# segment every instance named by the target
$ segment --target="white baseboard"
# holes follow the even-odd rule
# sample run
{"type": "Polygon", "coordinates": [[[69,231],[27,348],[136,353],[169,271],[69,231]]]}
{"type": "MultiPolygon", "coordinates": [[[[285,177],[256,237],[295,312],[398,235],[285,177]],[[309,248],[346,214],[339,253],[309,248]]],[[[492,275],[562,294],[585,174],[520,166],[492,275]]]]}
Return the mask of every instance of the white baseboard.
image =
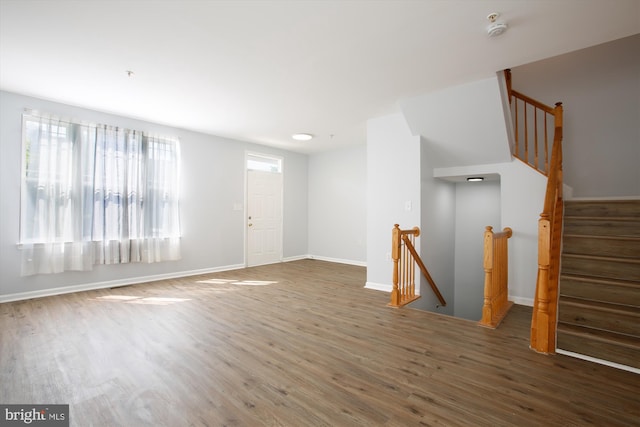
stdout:
{"type": "Polygon", "coordinates": [[[288,262],[306,259],[310,259],[323,261],[337,263],[366,267],[366,261],[359,261],[342,259],[315,255],[309,254],[305,254],[307,255],[302,255],[290,257],[286,257],[282,259],[282,262],[288,262]]]}
{"type": "Polygon", "coordinates": [[[508,300],[514,302],[515,304],[533,307],[534,300],[532,298],[528,298],[520,297],[509,295],[508,300]]]}
{"type": "Polygon", "coordinates": [[[24,300],[84,291],[125,286],[159,280],[169,279],[193,276],[217,272],[235,270],[244,268],[243,264],[225,266],[210,268],[153,275],[99,282],[61,287],[3,295],[0,295],[0,303],[24,300]]]}
{"type": "Polygon", "coordinates": [[[320,256],[314,255],[310,255],[309,254],[308,259],[312,259],[330,262],[337,263],[346,264],[350,265],[366,267],[366,261],[359,261],[342,259],[320,256]]]}
{"type": "Polygon", "coordinates": [[[391,292],[393,288],[393,286],[389,284],[383,284],[372,282],[367,281],[365,285],[365,288],[370,289],[387,292],[391,292]]]}
{"type": "Polygon", "coordinates": [[[306,254],[307,255],[302,255],[290,257],[284,257],[282,260],[282,262],[289,262],[307,259],[310,259],[311,257],[310,255],[306,254]]]}

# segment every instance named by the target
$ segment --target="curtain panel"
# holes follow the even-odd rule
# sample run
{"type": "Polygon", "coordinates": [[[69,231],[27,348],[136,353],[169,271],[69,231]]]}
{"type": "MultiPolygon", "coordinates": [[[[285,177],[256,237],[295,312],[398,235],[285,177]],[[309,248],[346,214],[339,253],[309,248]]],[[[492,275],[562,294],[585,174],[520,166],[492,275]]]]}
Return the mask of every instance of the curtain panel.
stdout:
{"type": "Polygon", "coordinates": [[[98,124],[76,123],[51,116],[24,114],[23,119],[23,170],[21,194],[20,241],[23,275],[54,273],[70,270],[91,270],[94,264],[114,264],[136,262],[158,262],[180,259],[179,182],[180,149],[178,140],[144,134],[139,131],[98,124]]]}

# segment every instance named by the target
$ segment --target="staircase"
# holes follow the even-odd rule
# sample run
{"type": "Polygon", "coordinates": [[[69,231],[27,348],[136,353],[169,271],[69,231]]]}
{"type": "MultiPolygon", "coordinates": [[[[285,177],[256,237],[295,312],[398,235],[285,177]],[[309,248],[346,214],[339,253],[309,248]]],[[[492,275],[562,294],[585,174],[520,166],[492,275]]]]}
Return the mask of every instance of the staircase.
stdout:
{"type": "Polygon", "coordinates": [[[606,201],[565,201],[564,235],[561,260],[560,291],[558,314],[557,348],[563,350],[640,369],[640,200],[610,200],[606,201]]]}

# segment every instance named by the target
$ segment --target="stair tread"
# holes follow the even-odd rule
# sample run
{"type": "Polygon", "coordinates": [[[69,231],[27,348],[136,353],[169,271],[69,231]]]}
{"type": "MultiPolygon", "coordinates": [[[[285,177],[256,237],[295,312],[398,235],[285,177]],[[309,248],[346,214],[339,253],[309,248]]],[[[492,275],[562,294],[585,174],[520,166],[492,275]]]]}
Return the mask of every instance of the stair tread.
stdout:
{"type": "Polygon", "coordinates": [[[581,259],[588,259],[605,261],[627,263],[640,264],[640,258],[621,257],[601,256],[597,255],[583,254],[569,253],[563,252],[562,256],[581,259]]]}
{"type": "Polygon", "coordinates": [[[605,343],[610,343],[634,349],[640,350],[640,337],[627,334],[593,328],[585,326],[564,322],[558,322],[558,335],[564,333],[576,336],[580,336],[589,339],[591,339],[605,343]]]}
{"type": "Polygon", "coordinates": [[[586,234],[564,233],[564,237],[568,237],[584,239],[609,240],[635,241],[640,242],[640,236],[626,235],[604,235],[586,234]]]}
{"type": "Polygon", "coordinates": [[[590,216],[574,215],[568,214],[563,216],[566,219],[583,221],[587,221],[591,220],[596,221],[640,221],[640,218],[636,216],[617,216],[613,215],[599,216],[590,216]]]}
{"type": "Polygon", "coordinates": [[[605,301],[588,299],[571,296],[561,295],[559,302],[561,306],[565,304],[590,309],[626,315],[640,318],[640,306],[616,303],[605,301]]]}
{"type": "Polygon", "coordinates": [[[560,275],[561,280],[563,278],[583,281],[593,283],[609,285],[627,287],[636,287],[640,286],[640,282],[636,281],[620,279],[599,277],[587,275],[583,275],[566,273],[560,275]]]}

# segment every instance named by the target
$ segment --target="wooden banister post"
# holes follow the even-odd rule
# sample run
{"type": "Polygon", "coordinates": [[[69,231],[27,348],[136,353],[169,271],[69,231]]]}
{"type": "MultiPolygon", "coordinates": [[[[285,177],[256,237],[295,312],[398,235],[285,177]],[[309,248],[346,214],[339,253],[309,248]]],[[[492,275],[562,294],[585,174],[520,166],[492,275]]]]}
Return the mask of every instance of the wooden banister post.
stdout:
{"type": "Polygon", "coordinates": [[[482,317],[480,324],[489,326],[491,324],[492,314],[492,305],[491,300],[492,290],[493,256],[493,226],[486,226],[486,230],[484,234],[484,244],[483,267],[485,272],[484,291],[484,302],[482,310],[482,317]]]}
{"type": "Polygon", "coordinates": [[[504,71],[504,75],[506,84],[509,103],[511,103],[512,93],[512,83],[511,70],[509,69],[505,69],[504,71]]]}
{"type": "Polygon", "coordinates": [[[399,224],[395,224],[392,230],[392,250],[391,254],[394,265],[393,268],[393,287],[391,295],[391,301],[390,306],[396,307],[400,306],[400,294],[398,286],[399,280],[399,261],[400,257],[401,235],[401,231],[399,227],[399,224]]]}
{"type": "Polygon", "coordinates": [[[557,169],[558,177],[557,179],[559,183],[558,189],[558,193],[557,197],[561,199],[563,198],[563,190],[562,186],[563,180],[563,169],[562,165],[563,159],[562,155],[563,123],[563,109],[562,102],[556,102],[554,110],[554,122],[555,126],[554,143],[554,149],[556,145],[555,155],[557,156],[557,169]]]}
{"type": "Polygon", "coordinates": [[[538,246],[538,282],[536,290],[536,303],[534,306],[534,318],[532,322],[531,341],[531,348],[539,352],[546,353],[555,351],[555,343],[551,343],[549,339],[550,333],[550,325],[549,304],[550,300],[549,293],[550,279],[549,281],[550,265],[550,248],[551,238],[550,234],[551,228],[548,214],[542,214],[539,223],[538,246]]]}
{"type": "Polygon", "coordinates": [[[554,119],[555,135],[555,139],[562,139],[563,137],[562,131],[563,127],[563,109],[562,102],[556,102],[554,110],[554,119]]]}

